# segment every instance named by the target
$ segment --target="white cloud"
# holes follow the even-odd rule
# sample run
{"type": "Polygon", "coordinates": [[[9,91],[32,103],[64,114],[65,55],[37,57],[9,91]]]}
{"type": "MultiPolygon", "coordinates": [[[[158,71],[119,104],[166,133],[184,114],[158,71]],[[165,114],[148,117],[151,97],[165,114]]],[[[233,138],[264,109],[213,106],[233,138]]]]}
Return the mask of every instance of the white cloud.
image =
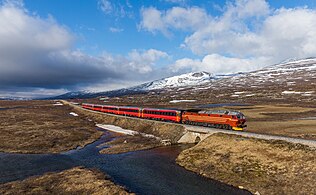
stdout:
{"type": "Polygon", "coordinates": [[[110,14],[113,10],[113,8],[112,3],[108,0],[99,0],[98,3],[99,8],[106,14],[110,14]]]}
{"type": "Polygon", "coordinates": [[[209,17],[205,10],[197,7],[187,8],[178,7],[174,7],[169,10],[165,12],[160,11],[153,7],[148,8],[143,8],[141,11],[142,20],[140,24],[140,28],[154,33],[161,31],[164,35],[168,36],[172,35],[170,31],[174,28],[184,30],[193,30],[200,27],[205,26],[207,22],[209,17]]]}
{"type": "Polygon", "coordinates": [[[170,33],[167,30],[167,29],[166,25],[162,19],[162,13],[158,10],[156,8],[150,7],[149,8],[141,9],[142,20],[139,26],[140,29],[144,29],[154,33],[158,31],[162,32],[164,35],[169,36],[170,33]]]}
{"type": "Polygon", "coordinates": [[[177,60],[174,64],[168,68],[173,72],[178,73],[192,71],[207,71],[213,73],[219,74],[224,73],[235,73],[241,71],[249,71],[258,69],[260,66],[264,65],[268,62],[268,59],[262,58],[249,58],[245,59],[229,57],[222,56],[218,54],[211,54],[205,56],[202,60],[185,58],[177,60]]]}
{"type": "MultiPolygon", "coordinates": [[[[174,7],[167,10],[159,10],[155,8],[143,8],[141,13],[142,17],[141,25],[141,29],[155,33],[160,32],[169,37],[171,33],[176,33],[182,31],[188,33],[181,46],[204,58],[202,61],[212,58],[211,63],[215,67],[207,69],[219,72],[228,72],[225,66],[217,66],[214,62],[220,63],[223,62],[228,63],[238,71],[254,69],[252,67],[259,67],[279,62],[289,58],[300,58],[316,56],[316,10],[305,7],[272,9],[266,0],[237,0],[234,2],[228,2],[222,11],[222,14],[215,16],[209,15],[205,9],[196,7],[174,7]],[[244,64],[239,66],[235,65],[238,62],[244,64]],[[151,13],[155,13],[156,17],[152,17],[151,13]]],[[[182,61],[177,61],[174,67],[183,67],[182,61]]],[[[190,60],[186,59],[187,63],[190,64],[190,60]]]]}
{"type": "Polygon", "coordinates": [[[134,8],[128,0],[124,3],[126,4],[122,4],[118,1],[104,0],[98,0],[98,6],[99,8],[104,14],[113,16],[117,18],[122,18],[127,17],[132,18],[134,14],[133,13],[131,9],[134,8]]]}
{"type": "Polygon", "coordinates": [[[165,2],[179,4],[184,4],[188,1],[186,0],[164,0],[165,2]]]}
{"type": "Polygon", "coordinates": [[[109,30],[114,33],[122,32],[125,30],[121,28],[110,27],[109,30]]]}
{"type": "Polygon", "coordinates": [[[138,71],[141,73],[147,73],[152,71],[152,68],[155,62],[160,59],[163,58],[167,58],[168,56],[168,54],[164,52],[157,50],[153,49],[149,49],[149,50],[141,52],[134,50],[128,54],[130,60],[129,65],[129,66],[138,71]]]}

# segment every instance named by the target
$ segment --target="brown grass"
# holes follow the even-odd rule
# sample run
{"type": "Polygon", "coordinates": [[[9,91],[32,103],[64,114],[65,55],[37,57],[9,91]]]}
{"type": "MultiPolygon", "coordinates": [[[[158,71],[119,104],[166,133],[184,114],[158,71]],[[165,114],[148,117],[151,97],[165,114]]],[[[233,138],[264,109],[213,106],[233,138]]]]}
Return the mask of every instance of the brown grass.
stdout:
{"type": "Polygon", "coordinates": [[[210,136],[195,146],[182,152],[177,159],[178,164],[188,169],[208,177],[236,186],[242,186],[254,193],[258,191],[262,194],[316,194],[316,190],[315,186],[316,180],[316,168],[315,164],[316,154],[316,150],[299,144],[293,144],[282,141],[268,141],[234,135],[220,134],[215,134],[210,136]]]}
{"type": "Polygon", "coordinates": [[[83,146],[96,140],[103,133],[96,130],[94,123],[81,116],[75,117],[68,113],[75,111],[70,107],[65,105],[61,106],[54,106],[55,101],[0,101],[1,107],[12,108],[12,109],[0,110],[0,152],[33,153],[57,153],[75,148],[78,146],[83,146]]]}
{"type": "Polygon", "coordinates": [[[77,167],[68,170],[57,173],[47,173],[42,176],[31,177],[22,181],[15,181],[0,185],[0,194],[10,195],[23,194],[88,194],[130,194],[123,187],[116,185],[108,179],[109,178],[99,171],[95,170],[87,169],[81,167],[77,167]]]}
{"type": "Polygon", "coordinates": [[[286,105],[256,105],[254,106],[250,106],[242,107],[244,106],[225,107],[227,108],[235,110],[239,110],[243,112],[248,118],[254,119],[269,118],[273,120],[274,120],[279,117],[278,116],[277,114],[281,115],[287,113],[293,113],[298,114],[295,116],[304,116],[304,113],[311,111],[316,111],[316,109],[314,108],[310,108],[294,106],[286,105]]]}

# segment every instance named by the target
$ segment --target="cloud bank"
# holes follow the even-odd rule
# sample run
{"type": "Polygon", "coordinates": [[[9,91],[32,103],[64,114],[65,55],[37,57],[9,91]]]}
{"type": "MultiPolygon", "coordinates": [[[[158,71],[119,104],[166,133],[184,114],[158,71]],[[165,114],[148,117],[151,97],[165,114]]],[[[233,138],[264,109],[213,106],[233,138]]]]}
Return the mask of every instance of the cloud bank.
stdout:
{"type": "Polygon", "coordinates": [[[153,33],[161,33],[166,36],[170,37],[180,31],[188,33],[180,47],[188,49],[197,55],[201,56],[202,60],[187,59],[177,60],[174,64],[175,70],[185,69],[186,70],[206,70],[219,73],[224,73],[248,70],[252,70],[262,66],[277,63],[286,59],[295,57],[300,58],[310,57],[316,55],[316,11],[306,7],[271,9],[267,1],[261,0],[237,0],[234,2],[228,2],[220,15],[214,16],[208,13],[206,9],[198,7],[175,7],[165,10],[160,10],[154,7],[142,8],[141,13],[142,19],[140,23],[141,29],[153,33]]]}
{"type": "Polygon", "coordinates": [[[39,16],[30,14],[22,5],[18,6],[12,3],[4,3],[0,8],[0,49],[0,92],[5,95],[3,91],[21,91],[38,91],[43,92],[43,88],[47,89],[47,95],[51,95],[50,92],[58,92],[58,89],[62,89],[61,91],[81,89],[93,85],[98,84],[100,90],[106,90],[112,87],[126,86],[129,83],[135,83],[140,82],[149,78],[148,74],[155,70],[154,64],[157,60],[168,57],[167,53],[153,49],[145,50],[133,50],[126,56],[116,56],[106,53],[96,56],[89,55],[72,48],[77,37],[66,27],[59,24],[50,16],[47,18],[40,18],[39,16]]]}

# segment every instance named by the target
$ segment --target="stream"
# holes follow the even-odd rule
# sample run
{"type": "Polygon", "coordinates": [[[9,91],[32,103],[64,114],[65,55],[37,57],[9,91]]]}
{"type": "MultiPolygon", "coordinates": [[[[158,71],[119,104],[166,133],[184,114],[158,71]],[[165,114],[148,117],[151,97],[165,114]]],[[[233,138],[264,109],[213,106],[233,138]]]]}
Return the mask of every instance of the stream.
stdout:
{"type": "Polygon", "coordinates": [[[101,154],[98,152],[106,146],[98,146],[103,143],[111,140],[111,132],[105,131],[103,136],[95,142],[84,147],[58,154],[18,154],[0,153],[0,183],[24,179],[30,176],[41,175],[47,172],[60,171],[77,166],[83,166],[89,168],[96,168],[109,175],[114,182],[120,185],[125,186],[128,190],[137,194],[250,194],[248,191],[242,190],[220,182],[206,178],[182,168],[174,162],[179,153],[191,145],[178,145],[161,147],[153,149],[131,152],[120,154],[101,154]]]}

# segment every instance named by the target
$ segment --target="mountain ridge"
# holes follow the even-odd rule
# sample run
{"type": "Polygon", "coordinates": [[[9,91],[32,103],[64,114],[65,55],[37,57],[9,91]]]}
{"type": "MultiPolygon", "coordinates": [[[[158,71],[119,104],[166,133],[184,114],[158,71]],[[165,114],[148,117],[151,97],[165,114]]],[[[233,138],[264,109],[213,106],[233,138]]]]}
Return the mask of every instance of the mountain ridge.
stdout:
{"type": "Polygon", "coordinates": [[[209,88],[225,88],[236,85],[237,87],[250,85],[254,88],[264,84],[266,86],[271,85],[282,84],[282,82],[293,82],[298,79],[294,77],[300,78],[300,74],[307,74],[310,69],[312,75],[315,69],[316,71],[316,58],[312,57],[311,58],[295,59],[286,60],[277,64],[266,66],[258,70],[247,72],[241,72],[233,74],[219,74],[217,75],[203,71],[197,72],[193,72],[160,79],[149,82],[132,87],[115,90],[100,92],[91,92],[87,91],[79,92],[71,92],[52,98],[55,99],[86,98],[92,98],[100,96],[117,97],[126,95],[145,94],[151,91],[168,90],[175,88],[188,88],[196,86],[206,86],[209,88]]]}

